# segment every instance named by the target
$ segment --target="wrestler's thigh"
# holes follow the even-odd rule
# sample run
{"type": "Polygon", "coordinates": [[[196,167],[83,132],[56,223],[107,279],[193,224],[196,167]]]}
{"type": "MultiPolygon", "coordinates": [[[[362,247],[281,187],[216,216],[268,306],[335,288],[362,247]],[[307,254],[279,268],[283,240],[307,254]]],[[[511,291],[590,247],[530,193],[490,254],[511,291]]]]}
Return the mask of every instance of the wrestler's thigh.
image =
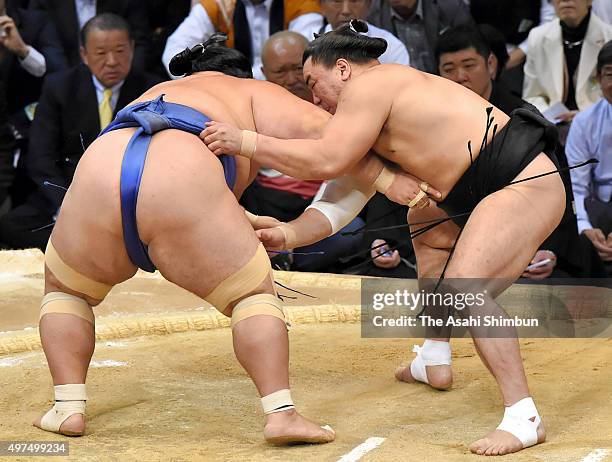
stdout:
{"type": "Polygon", "coordinates": [[[145,172],[142,179],[137,208],[137,217],[140,234],[148,249],[151,259],[166,279],[203,298],[228,277],[248,263],[255,253],[259,242],[241,207],[227,185],[220,161],[195,137],[171,129],[156,136],[150,148],[145,172]]]}
{"type": "MultiPolygon", "coordinates": [[[[541,244],[557,226],[563,214],[565,204],[564,185],[557,174],[507,187],[488,196],[480,202],[471,215],[456,246],[454,256],[450,263],[446,274],[448,278],[458,277],[473,278],[499,278],[505,280],[508,285],[518,278],[524,270],[541,244]]],[[[539,158],[524,170],[518,178],[524,178],[555,169],[553,164],[539,158]]]]}
{"type": "MultiPolygon", "coordinates": [[[[70,187],[63,200],[51,237],[52,242],[62,261],[79,273],[93,280],[110,285],[115,285],[128,279],[134,275],[136,268],[129,259],[123,241],[118,187],[122,152],[130,133],[109,134],[104,140],[99,139],[89,148],[79,163],[70,187]]],[[[77,295],[57,281],[53,274],[47,271],[46,278],[47,292],[58,290],[77,295]]]]}
{"type": "MultiPolygon", "coordinates": [[[[449,253],[454,243],[459,231],[459,229],[455,223],[450,220],[435,227],[412,239],[416,257],[418,274],[419,278],[428,277],[439,277],[448,258],[449,253]]],[[[408,222],[412,225],[410,226],[411,234],[435,221],[449,217],[443,210],[436,207],[429,207],[424,209],[411,209],[408,213],[408,222]]]]}

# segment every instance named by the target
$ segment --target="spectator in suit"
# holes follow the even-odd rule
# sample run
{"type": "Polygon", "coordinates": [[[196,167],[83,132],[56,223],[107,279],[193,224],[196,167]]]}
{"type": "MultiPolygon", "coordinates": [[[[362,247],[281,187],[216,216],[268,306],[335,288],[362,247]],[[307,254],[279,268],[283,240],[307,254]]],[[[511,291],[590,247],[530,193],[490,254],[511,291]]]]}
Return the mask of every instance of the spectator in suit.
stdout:
{"type": "Polygon", "coordinates": [[[523,88],[523,98],[534,105],[543,112],[556,103],[562,103],[569,109],[556,118],[561,122],[570,122],[580,110],[585,110],[601,98],[601,91],[596,78],[596,67],[597,55],[602,46],[612,38],[612,27],[600,20],[590,9],[591,0],[553,0],[558,19],[533,29],[529,34],[527,60],[524,68],[525,76],[523,88]]]}
{"type": "Polygon", "coordinates": [[[146,67],[147,71],[154,73],[164,79],[168,78],[167,73],[162,62],[162,55],[167,41],[169,37],[189,14],[192,0],[148,0],[147,5],[149,21],[152,33],[151,38],[151,46],[148,54],[146,67]]]}
{"type": "Polygon", "coordinates": [[[25,10],[17,7],[14,0],[0,0],[0,77],[5,84],[7,103],[7,110],[13,124],[23,137],[27,137],[28,124],[26,114],[31,117],[34,108],[28,106],[38,101],[44,75],[67,68],[67,62],[56,31],[54,26],[43,13],[25,10]]]}
{"type": "Polygon", "coordinates": [[[526,39],[530,30],[540,23],[541,0],[471,0],[470,5],[470,11],[472,16],[477,24],[490,24],[502,33],[507,43],[516,46],[526,39]]]}
{"type": "MultiPolygon", "coordinates": [[[[300,180],[283,174],[275,170],[264,167],[260,169],[255,180],[242,196],[241,202],[247,210],[258,215],[271,216],[285,222],[294,220],[311,204],[322,185],[322,181],[312,181],[300,180]]],[[[307,39],[301,34],[290,31],[282,31],[274,34],[264,44],[262,55],[262,72],[267,80],[283,87],[295,95],[309,102],[313,101],[312,93],[304,81],[302,69],[302,56],[308,44],[307,39]]],[[[296,255],[290,260],[283,254],[272,259],[273,266],[288,270],[293,264],[293,269],[307,271],[324,271],[337,264],[338,258],[352,251],[359,238],[335,235],[306,248],[295,250],[299,252],[326,252],[322,255],[296,255]]],[[[357,219],[347,227],[353,231],[364,223],[357,219]]]]}
{"type": "Polygon", "coordinates": [[[2,81],[0,81],[0,217],[6,213],[7,209],[10,205],[9,196],[9,188],[12,183],[14,175],[13,162],[13,157],[14,137],[8,125],[8,121],[5,89],[2,81]]]}
{"type": "Polygon", "coordinates": [[[575,203],[578,220],[578,231],[588,238],[596,250],[601,261],[605,263],[608,275],[612,275],[612,41],[609,41],[599,52],[597,64],[597,77],[604,96],[594,105],[577,115],[570,129],[566,149],[568,159],[571,164],[578,164],[592,158],[598,159],[599,163],[590,165],[586,168],[571,170],[572,184],[575,196],[575,203]]]}
{"type": "MultiPolygon", "coordinates": [[[[360,19],[365,21],[369,10],[372,4],[372,0],[320,0],[321,10],[327,24],[320,31],[320,33],[328,32],[339,27],[353,19],[360,19]]],[[[408,65],[410,64],[410,59],[405,45],[389,31],[377,27],[372,24],[368,24],[368,30],[365,34],[371,37],[379,37],[387,40],[387,49],[379,58],[380,63],[394,63],[408,65]]]]}
{"type": "Polygon", "coordinates": [[[165,67],[172,78],[177,78],[169,73],[169,63],[173,56],[186,48],[205,41],[215,32],[223,32],[228,34],[228,46],[236,48],[249,58],[253,66],[254,78],[263,79],[261,71],[261,53],[264,43],[270,35],[283,30],[288,30],[300,33],[310,40],[321,27],[323,20],[317,0],[229,0],[221,2],[214,0],[199,0],[192,8],[188,16],[168,39],[162,58],[165,67]]]}
{"type": "Polygon", "coordinates": [[[44,247],[49,237],[56,213],[62,202],[65,189],[69,186],[81,155],[101,130],[109,123],[115,113],[156,83],[140,72],[131,70],[134,47],[127,22],[114,14],[106,13],[90,19],[82,31],[82,64],[49,76],[44,83],[41,97],[31,129],[31,140],[26,165],[29,176],[37,187],[25,203],[12,210],[0,220],[0,243],[10,248],[44,247]],[[46,180],[58,186],[45,186],[46,180]]]}
{"type": "Polygon", "coordinates": [[[61,42],[66,54],[70,66],[74,66],[80,63],[80,32],[87,21],[97,15],[105,13],[113,13],[124,18],[130,26],[131,35],[135,42],[135,49],[133,61],[133,68],[140,71],[145,69],[150,34],[146,4],[147,0],[30,0],[29,8],[46,12],[55,24],[60,34],[61,42]]]}
{"type": "Polygon", "coordinates": [[[434,50],[438,37],[442,32],[450,27],[465,23],[472,23],[468,6],[461,0],[373,0],[372,7],[368,16],[368,21],[373,24],[389,31],[399,38],[408,50],[410,58],[410,65],[420,70],[431,73],[436,73],[434,50]]]}
{"type": "MultiPolygon", "coordinates": [[[[439,72],[441,76],[465,86],[508,114],[519,107],[537,111],[532,105],[512,94],[504,84],[498,81],[500,61],[492,51],[489,40],[492,35],[487,26],[474,27],[463,25],[448,30],[440,37],[436,50],[439,72]],[[481,33],[482,28],[487,34],[481,33]]],[[[587,252],[578,242],[576,219],[571,206],[571,191],[569,175],[565,172],[563,176],[567,199],[566,210],[563,220],[553,233],[541,246],[530,263],[532,265],[545,260],[550,260],[548,264],[524,272],[522,277],[537,280],[549,277],[576,276],[588,275],[589,269],[583,267],[584,259],[577,248],[587,252]]],[[[562,166],[568,166],[561,146],[557,150],[557,156],[562,166]]]]}

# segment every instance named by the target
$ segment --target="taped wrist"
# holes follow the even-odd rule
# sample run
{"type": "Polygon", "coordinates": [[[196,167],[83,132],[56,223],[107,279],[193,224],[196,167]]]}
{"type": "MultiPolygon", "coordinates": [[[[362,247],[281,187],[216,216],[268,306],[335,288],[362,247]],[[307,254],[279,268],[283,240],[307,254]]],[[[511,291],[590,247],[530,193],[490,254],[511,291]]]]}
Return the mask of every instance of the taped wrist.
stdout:
{"type": "Polygon", "coordinates": [[[383,168],[375,180],[373,184],[377,191],[383,194],[386,194],[392,183],[395,178],[396,174],[389,169],[384,165],[383,168]]]}
{"type": "Polygon", "coordinates": [[[278,412],[282,412],[287,410],[294,409],[295,407],[291,397],[290,389],[282,389],[261,398],[262,407],[265,414],[269,414],[278,412]]]}
{"type": "Polygon", "coordinates": [[[297,234],[295,229],[292,225],[288,224],[283,224],[275,228],[280,229],[284,236],[285,240],[285,249],[292,249],[296,247],[297,239],[297,234]]]}
{"type": "Polygon", "coordinates": [[[85,384],[66,384],[54,386],[55,398],[55,403],[52,409],[47,412],[41,419],[41,427],[45,430],[53,432],[58,432],[63,422],[71,416],[75,414],[85,414],[85,406],[87,398],[85,384]]]}
{"type": "Polygon", "coordinates": [[[253,159],[256,151],[257,143],[257,133],[252,131],[246,130],[242,130],[242,136],[240,150],[240,155],[249,159],[253,159]]]}

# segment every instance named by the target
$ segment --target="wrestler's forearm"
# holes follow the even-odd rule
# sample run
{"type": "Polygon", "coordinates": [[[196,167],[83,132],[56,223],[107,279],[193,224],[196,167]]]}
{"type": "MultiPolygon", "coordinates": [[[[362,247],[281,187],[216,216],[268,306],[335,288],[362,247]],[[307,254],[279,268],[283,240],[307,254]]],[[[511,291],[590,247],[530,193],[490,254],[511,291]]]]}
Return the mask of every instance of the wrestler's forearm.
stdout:
{"type": "Polygon", "coordinates": [[[381,159],[373,152],[369,152],[366,156],[361,159],[348,173],[364,185],[372,185],[380,174],[385,165],[381,159]]]}
{"type": "Polygon", "coordinates": [[[283,140],[259,134],[257,138],[257,145],[254,157],[261,164],[295,178],[309,180],[323,180],[336,178],[350,168],[356,159],[344,156],[338,149],[339,142],[332,145],[324,139],[314,140],[299,139],[283,140]]]}
{"type": "Polygon", "coordinates": [[[332,227],[329,221],[323,213],[315,209],[308,209],[296,219],[288,223],[295,232],[295,241],[291,243],[291,247],[300,247],[312,244],[332,235],[332,227]]]}

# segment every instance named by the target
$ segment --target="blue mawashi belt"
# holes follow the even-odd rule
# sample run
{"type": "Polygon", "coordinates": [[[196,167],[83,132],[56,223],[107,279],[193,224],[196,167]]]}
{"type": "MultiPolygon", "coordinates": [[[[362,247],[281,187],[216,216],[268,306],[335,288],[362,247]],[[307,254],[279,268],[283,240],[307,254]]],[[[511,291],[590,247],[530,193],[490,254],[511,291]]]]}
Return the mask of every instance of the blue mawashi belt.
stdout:
{"type": "MultiPolygon", "coordinates": [[[[134,127],[138,128],[127,145],[122,162],[120,181],[121,208],[124,240],[127,252],[132,263],[147,272],[154,272],[156,268],[148,254],[148,248],[141,240],[139,236],[136,218],[137,198],[150,142],[154,134],[164,129],[176,129],[199,135],[209,118],[195,110],[183,105],[163,101],[163,94],[152,101],[138,103],[125,108],[118,112],[114,120],[101,132],[100,136],[113,130],[134,127]]],[[[236,166],[234,156],[220,156],[219,159],[223,165],[226,181],[230,189],[234,188],[236,177],[236,166]]]]}

